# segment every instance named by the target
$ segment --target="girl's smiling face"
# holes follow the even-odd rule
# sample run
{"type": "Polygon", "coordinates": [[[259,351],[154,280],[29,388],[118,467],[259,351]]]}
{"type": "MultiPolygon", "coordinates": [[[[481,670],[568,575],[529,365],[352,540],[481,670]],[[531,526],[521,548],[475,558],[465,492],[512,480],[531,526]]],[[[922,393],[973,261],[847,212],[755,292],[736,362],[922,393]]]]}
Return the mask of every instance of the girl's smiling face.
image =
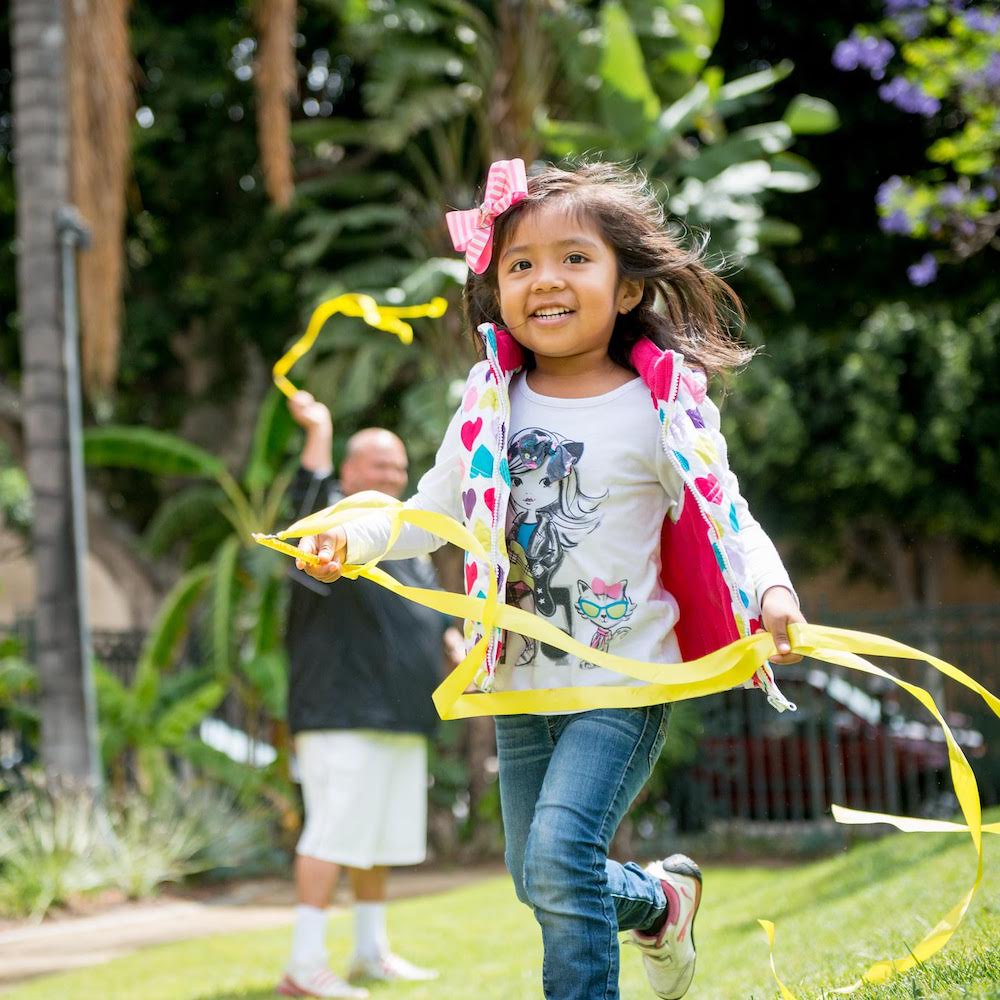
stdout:
{"type": "Polygon", "coordinates": [[[617,315],[627,312],[642,299],[642,282],[619,281],[616,254],[592,222],[576,215],[557,203],[542,206],[527,214],[516,226],[496,265],[501,315],[508,330],[522,346],[532,351],[538,367],[554,371],[605,358],[617,315]]]}

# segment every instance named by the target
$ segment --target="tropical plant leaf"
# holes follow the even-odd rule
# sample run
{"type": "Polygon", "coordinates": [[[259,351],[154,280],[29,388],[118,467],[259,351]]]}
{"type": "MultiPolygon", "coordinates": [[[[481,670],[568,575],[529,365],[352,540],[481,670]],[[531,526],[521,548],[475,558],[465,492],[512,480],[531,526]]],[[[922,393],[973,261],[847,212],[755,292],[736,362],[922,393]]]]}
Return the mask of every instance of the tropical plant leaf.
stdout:
{"type": "Polygon", "coordinates": [[[434,257],[421,263],[399,282],[399,287],[404,293],[408,301],[419,302],[428,301],[435,296],[441,296],[463,286],[468,272],[467,266],[463,259],[434,257]]]}
{"type": "Polygon", "coordinates": [[[791,192],[802,192],[810,190],[818,185],[820,179],[818,173],[805,158],[791,153],[782,153],[771,158],[772,175],[769,179],[768,184],[769,189],[791,192]]]}
{"type": "Polygon", "coordinates": [[[344,203],[367,201],[385,200],[399,191],[405,181],[399,173],[388,171],[367,171],[361,172],[334,171],[317,177],[299,181],[296,185],[296,197],[312,198],[316,197],[331,198],[344,203]]]}
{"type": "Polygon", "coordinates": [[[746,261],[744,271],[768,296],[783,311],[790,312],[794,306],[794,295],[789,284],[779,268],[771,259],[755,256],[746,261]]]}
{"type": "Polygon", "coordinates": [[[614,123],[615,130],[627,141],[640,142],[661,112],[660,102],[646,71],[644,57],[628,12],[615,0],[602,5],[600,17],[604,36],[599,70],[602,81],[600,95],[603,119],[607,125],[614,123]]]}
{"type": "Polygon", "coordinates": [[[180,742],[175,749],[194,764],[198,771],[221,782],[251,800],[257,795],[265,779],[265,775],[260,771],[246,764],[234,760],[221,751],[209,746],[198,737],[188,737],[180,742]]]}
{"type": "Polygon", "coordinates": [[[262,402],[256,423],[246,472],[244,477],[248,490],[255,495],[262,492],[274,478],[286,458],[287,447],[296,426],[289,412],[285,396],[275,388],[271,388],[262,402]]]}
{"type": "Polygon", "coordinates": [[[838,129],[840,122],[836,107],[826,100],[800,93],[789,104],[782,118],[796,134],[825,134],[838,129]]]}
{"type": "Polygon", "coordinates": [[[96,467],[116,466],[137,469],[164,476],[186,476],[217,478],[224,470],[224,465],[216,456],[172,434],[145,427],[106,426],[86,429],[84,433],[84,457],[87,464],[96,467]]]}
{"type": "Polygon", "coordinates": [[[769,89],[790,75],[795,66],[790,60],[784,60],[774,66],[736,79],[725,83],[718,91],[716,109],[721,114],[729,114],[743,108],[746,98],[769,89]]]}
{"type": "Polygon", "coordinates": [[[425,38],[415,36],[407,39],[401,38],[375,62],[372,74],[363,87],[363,98],[366,111],[374,117],[389,115],[404,94],[432,79],[447,80],[469,80],[479,75],[474,65],[455,50],[431,43],[425,38]]]}
{"type": "MultiPolygon", "coordinates": [[[[409,216],[403,207],[397,204],[375,203],[354,206],[333,212],[313,212],[299,224],[298,231],[301,241],[295,250],[289,252],[286,258],[290,266],[309,266],[315,263],[328,252],[344,233],[364,233],[370,238],[385,239],[377,230],[398,230],[408,224],[409,216]]],[[[356,234],[352,239],[356,248],[358,240],[356,234]]]]}
{"type": "Polygon", "coordinates": [[[793,140],[792,129],[784,122],[773,122],[742,129],[706,149],[696,158],[679,166],[680,173],[702,180],[708,180],[730,168],[751,161],[768,158],[786,150],[793,140]]]}
{"type": "Polygon", "coordinates": [[[212,591],[212,659],[215,675],[220,678],[228,677],[232,667],[234,618],[236,603],[236,576],[241,545],[239,537],[229,536],[220,548],[215,561],[212,591]]]}
{"type": "Polygon", "coordinates": [[[180,745],[193,728],[197,725],[219,705],[225,696],[226,690],[218,681],[212,681],[205,684],[169,707],[158,719],[155,729],[155,740],[161,747],[174,748],[180,745]]]}
{"type": "Polygon", "coordinates": [[[376,135],[386,152],[400,152],[411,137],[434,124],[443,123],[467,114],[473,101],[479,97],[475,87],[443,85],[426,88],[397,103],[392,117],[376,135]]]}
{"type": "Polygon", "coordinates": [[[166,596],[142,648],[132,685],[135,707],[142,716],[148,717],[156,702],[160,674],[170,665],[187,630],[189,613],[212,575],[213,568],[212,564],[203,564],[187,572],[174,586],[166,596]]]}
{"type": "Polygon", "coordinates": [[[8,707],[13,704],[14,700],[30,693],[37,688],[37,671],[28,661],[18,656],[0,657],[0,707],[8,707]]]}
{"type": "Polygon", "coordinates": [[[287,709],[287,658],[283,650],[273,649],[257,655],[241,664],[241,669],[260,697],[272,718],[280,719],[285,717],[287,709]]]}
{"type": "Polygon", "coordinates": [[[700,80],[681,98],[666,108],[659,117],[653,130],[647,156],[659,156],[666,147],[670,140],[687,128],[692,118],[706,107],[711,97],[711,90],[708,84],[700,80]]]}
{"type": "Polygon", "coordinates": [[[771,217],[760,220],[757,226],[759,240],[762,244],[778,246],[791,246],[800,242],[802,235],[800,228],[792,223],[771,217]]]}
{"type": "Polygon", "coordinates": [[[379,131],[379,123],[334,117],[318,118],[294,121],[290,133],[295,144],[315,147],[322,142],[334,145],[359,146],[367,146],[379,131]]]}
{"type": "Polygon", "coordinates": [[[93,679],[97,709],[101,755],[105,767],[109,766],[125,747],[132,734],[132,727],[130,722],[132,694],[119,679],[112,674],[101,664],[95,663],[93,669],[93,679]]]}
{"type": "Polygon", "coordinates": [[[196,484],[167,497],[156,510],[143,535],[143,548],[153,556],[165,555],[180,541],[187,541],[196,533],[204,529],[206,523],[214,519],[222,520],[220,508],[225,496],[216,485],[196,484]]]}
{"type": "Polygon", "coordinates": [[[649,34],[661,43],[657,47],[664,50],[653,58],[653,67],[661,81],[661,89],[673,96],[690,86],[704,67],[718,38],[722,22],[723,4],[721,0],[651,0],[648,15],[640,19],[633,13],[635,23],[649,23],[653,29],[649,34]]]}
{"type": "Polygon", "coordinates": [[[253,628],[253,655],[258,656],[282,647],[282,627],[283,595],[286,584],[286,577],[282,574],[265,576],[259,588],[259,598],[255,610],[255,618],[253,628]]]}
{"type": "Polygon", "coordinates": [[[555,157],[566,157],[586,151],[613,149],[619,141],[611,129],[592,123],[549,118],[540,114],[536,120],[536,126],[548,152],[555,157]]]}

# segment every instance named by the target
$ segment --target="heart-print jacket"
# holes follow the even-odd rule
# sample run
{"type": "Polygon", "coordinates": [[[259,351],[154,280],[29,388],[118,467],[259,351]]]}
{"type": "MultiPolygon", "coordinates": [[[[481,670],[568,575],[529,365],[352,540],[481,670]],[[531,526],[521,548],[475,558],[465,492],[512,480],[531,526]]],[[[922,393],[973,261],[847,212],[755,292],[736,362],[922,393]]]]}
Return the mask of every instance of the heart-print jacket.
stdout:
{"type": "MultiPolygon", "coordinates": [[[[681,354],[660,349],[644,338],[631,350],[631,362],[652,392],[651,426],[684,482],[683,500],[674,506],[661,529],[661,582],[678,603],[679,617],[674,631],[684,660],[695,659],[761,629],[759,598],[770,585],[792,587],[776,550],[751,515],[727,463],[725,442],[718,428],[718,411],[706,398],[705,376],[685,366],[681,354]]],[[[488,563],[467,552],[464,570],[465,591],[471,596],[485,597],[489,574],[496,573],[499,598],[503,600],[509,565],[506,543],[507,515],[511,478],[506,456],[510,417],[509,382],[524,364],[521,348],[508,332],[487,323],[479,328],[487,356],[470,370],[460,407],[449,427],[433,468],[421,480],[417,495],[409,503],[461,519],[489,552],[488,563]]],[[[490,690],[503,649],[504,631],[495,628],[477,682],[482,690],[490,690]]],[[[778,711],[795,708],[778,690],[769,665],[764,663],[747,685],[761,688],[778,711]]],[[[355,535],[348,525],[348,561],[363,561],[381,550],[355,535]]],[[[468,649],[482,637],[481,623],[469,621],[465,631],[468,649]]],[[[423,551],[442,543],[430,539],[423,551]]]]}

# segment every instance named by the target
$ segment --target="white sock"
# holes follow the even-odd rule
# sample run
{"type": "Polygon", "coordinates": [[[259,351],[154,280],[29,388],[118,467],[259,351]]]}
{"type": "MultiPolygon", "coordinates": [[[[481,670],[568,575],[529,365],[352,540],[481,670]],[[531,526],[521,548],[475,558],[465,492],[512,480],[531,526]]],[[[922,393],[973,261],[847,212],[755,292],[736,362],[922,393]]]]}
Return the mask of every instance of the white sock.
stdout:
{"type": "Polygon", "coordinates": [[[293,933],[293,939],[290,966],[293,970],[303,972],[311,971],[319,967],[325,967],[327,963],[327,954],[325,944],[327,917],[325,909],[299,903],[296,907],[296,918],[293,933]]]}
{"type": "Polygon", "coordinates": [[[354,906],[355,928],[355,958],[364,961],[372,961],[381,957],[389,952],[386,925],[386,907],[385,903],[356,902],[354,906]]]}

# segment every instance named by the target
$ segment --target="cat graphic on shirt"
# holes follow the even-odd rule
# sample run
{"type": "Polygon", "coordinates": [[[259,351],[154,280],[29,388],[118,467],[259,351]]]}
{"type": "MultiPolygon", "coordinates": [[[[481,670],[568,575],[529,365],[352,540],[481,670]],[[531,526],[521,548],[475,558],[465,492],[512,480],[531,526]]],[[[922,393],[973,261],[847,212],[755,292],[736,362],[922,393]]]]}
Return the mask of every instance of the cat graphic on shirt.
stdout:
{"type": "MultiPolygon", "coordinates": [[[[577,580],[577,598],[574,609],[584,619],[595,627],[589,643],[591,648],[605,652],[609,650],[612,640],[622,638],[632,630],[626,623],[633,617],[637,604],[628,595],[628,580],[624,579],[613,583],[607,583],[596,576],[589,584],[582,580],[577,580]]],[[[592,669],[597,665],[581,660],[581,668],[592,669]]]]}

